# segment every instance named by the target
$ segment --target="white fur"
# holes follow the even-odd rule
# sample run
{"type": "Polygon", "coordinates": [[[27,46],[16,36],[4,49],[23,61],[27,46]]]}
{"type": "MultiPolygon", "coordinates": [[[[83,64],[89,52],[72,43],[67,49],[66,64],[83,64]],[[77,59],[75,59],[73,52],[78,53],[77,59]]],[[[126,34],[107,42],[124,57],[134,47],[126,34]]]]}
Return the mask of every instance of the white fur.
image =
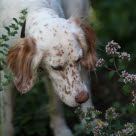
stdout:
{"type": "MultiPolygon", "coordinates": [[[[36,53],[33,59],[32,69],[38,68],[39,64],[46,70],[48,71],[48,75],[51,80],[55,90],[59,96],[62,100],[64,102],[68,105],[73,107],[78,105],[75,99],[76,95],[82,91],[88,91],[86,86],[80,74],[79,64],[75,62],[79,59],[83,57],[83,52],[75,36],[75,35],[79,35],[81,38],[83,43],[86,44],[83,32],[78,24],[74,23],[70,20],[68,20],[61,18],[62,14],[60,6],[52,5],[53,2],[46,0],[7,0],[2,0],[0,5],[1,16],[0,21],[2,25],[0,27],[7,25],[11,23],[13,17],[18,18],[20,14],[19,14],[21,10],[27,8],[28,12],[26,19],[26,26],[25,30],[26,34],[26,37],[31,37],[35,39],[36,43],[36,53]],[[59,66],[60,65],[65,68],[63,71],[55,70],[51,67],[59,66]],[[58,52],[64,52],[60,55],[56,55],[60,53],[58,52]]],[[[14,39],[11,39],[10,43],[15,43],[19,38],[20,32],[14,39]]],[[[56,0],[57,5],[59,1],[56,0]]]]}

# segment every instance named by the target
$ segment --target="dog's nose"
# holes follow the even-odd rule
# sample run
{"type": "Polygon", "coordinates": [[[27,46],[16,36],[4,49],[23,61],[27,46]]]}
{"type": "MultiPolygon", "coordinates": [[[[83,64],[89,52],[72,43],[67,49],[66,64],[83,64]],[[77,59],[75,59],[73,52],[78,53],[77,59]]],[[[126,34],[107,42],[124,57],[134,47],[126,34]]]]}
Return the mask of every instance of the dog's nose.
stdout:
{"type": "Polygon", "coordinates": [[[75,98],[76,102],[81,104],[82,103],[86,102],[89,98],[89,94],[85,91],[81,91],[75,98]]]}

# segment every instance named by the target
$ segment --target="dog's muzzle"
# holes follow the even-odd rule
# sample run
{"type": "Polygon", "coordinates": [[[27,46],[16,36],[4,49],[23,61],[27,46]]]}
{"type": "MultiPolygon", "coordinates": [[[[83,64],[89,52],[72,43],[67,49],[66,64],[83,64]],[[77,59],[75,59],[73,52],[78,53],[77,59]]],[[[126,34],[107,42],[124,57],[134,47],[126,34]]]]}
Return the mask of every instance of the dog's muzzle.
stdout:
{"type": "Polygon", "coordinates": [[[85,102],[89,99],[89,95],[88,92],[84,91],[81,91],[75,98],[76,102],[80,104],[85,102]]]}

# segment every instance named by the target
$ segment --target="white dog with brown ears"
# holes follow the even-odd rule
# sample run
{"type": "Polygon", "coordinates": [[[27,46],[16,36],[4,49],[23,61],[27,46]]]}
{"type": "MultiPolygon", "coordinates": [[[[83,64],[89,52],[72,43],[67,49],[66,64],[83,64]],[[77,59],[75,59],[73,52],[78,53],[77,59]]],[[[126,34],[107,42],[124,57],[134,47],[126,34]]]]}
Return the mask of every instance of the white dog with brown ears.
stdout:
{"type": "MultiPolygon", "coordinates": [[[[51,115],[51,126],[54,131],[54,136],[70,136],[72,135],[65,122],[60,105],[61,105],[59,101],[54,92],[56,92],[57,96],[66,104],[72,107],[78,106],[78,105],[87,101],[87,99],[91,106],[91,101],[88,100],[89,97],[90,83],[88,72],[88,70],[94,70],[96,61],[96,55],[94,47],[95,41],[95,36],[94,32],[89,25],[83,23],[78,17],[86,17],[88,9],[88,0],[22,0],[2,0],[0,3],[0,26],[1,34],[5,33],[2,27],[3,27],[12,23],[12,18],[18,18],[21,10],[26,9],[28,10],[25,27],[25,37],[20,39],[20,32],[15,38],[10,40],[10,44],[14,44],[10,49],[7,58],[8,65],[11,71],[15,74],[14,79],[14,84],[21,93],[25,93],[31,89],[35,83],[38,76],[39,76],[37,70],[42,68],[43,72],[45,75],[46,84],[51,98],[51,103],[54,108],[56,115],[51,115]],[[73,16],[70,18],[68,17],[73,16]]],[[[2,104],[7,103],[3,108],[2,123],[3,127],[2,136],[13,136],[14,132],[12,123],[13,115],[13,91],[12,91],[14,87],[9,86],[1,93],[2,99],[2,104]]]]}

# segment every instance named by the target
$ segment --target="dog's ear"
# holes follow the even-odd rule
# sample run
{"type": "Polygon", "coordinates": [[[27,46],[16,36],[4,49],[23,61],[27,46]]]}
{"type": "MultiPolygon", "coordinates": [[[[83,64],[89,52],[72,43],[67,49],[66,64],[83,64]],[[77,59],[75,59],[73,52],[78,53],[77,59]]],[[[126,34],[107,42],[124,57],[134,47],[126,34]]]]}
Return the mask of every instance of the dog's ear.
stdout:
{"type": "Polygon", "coordinates": [[[35,40],[32,38],[26,38],[22,39],[15,45],[11,48],[7,55],[7,60],[9,68],[10,68],[15,75],[14,76],[14,81],[15,85],[20,92],[23,93],[27,92],[29,90],[33,87],[35,79],[36,79],[36,75],[37,75],[36,71],[34,67],[34,65],[38,65],[36,64],[32,64],[36,62],[34,62],[34,57],[36,53],[36,47],[35,40]]]}
{"type": "Polygon", "coordinates": [[[82,59],[81,64],[82,65],[87,68],[90,69],[95,70],[96,62],[97,60],[95,48],[95,33],[94,31],[89,25],[85,24],[81,24],[81,27],[84,33],[87,45],[88,45],[88,49],[86,53],[84,54],[84,58],[82,59]]]}

